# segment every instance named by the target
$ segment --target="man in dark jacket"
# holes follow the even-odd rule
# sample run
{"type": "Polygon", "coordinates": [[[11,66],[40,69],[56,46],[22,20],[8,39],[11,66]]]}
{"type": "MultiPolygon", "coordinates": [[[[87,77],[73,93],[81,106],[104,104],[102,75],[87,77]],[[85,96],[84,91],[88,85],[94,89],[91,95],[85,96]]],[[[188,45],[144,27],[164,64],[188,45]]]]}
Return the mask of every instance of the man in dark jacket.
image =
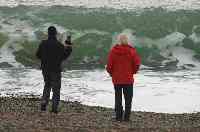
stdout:
{"type": "Polygon", "coordinates": [[[47,40],[43,40],[39,46],[36,55],[41,61],[41,67],[45,85],[44,86],[43,94],[42,98],[41,107],[41,111],[46,111],[46,107],[48,104],[48,103],[50,96],[51,88],[53,93],[52,102],[52,112],[56,113],[58,112],[57,109],[59,104],[60,98],[61,78],[61,71],[62,71],[61,67],[62,61],[63,61],[68,58],[72,51],[72,46],[67,44],[63,45],[57,40],[56,34],[57,36],[57,31],[55,27],[54,26],[50,26],[48,29],[48,38],[47,40]]]}

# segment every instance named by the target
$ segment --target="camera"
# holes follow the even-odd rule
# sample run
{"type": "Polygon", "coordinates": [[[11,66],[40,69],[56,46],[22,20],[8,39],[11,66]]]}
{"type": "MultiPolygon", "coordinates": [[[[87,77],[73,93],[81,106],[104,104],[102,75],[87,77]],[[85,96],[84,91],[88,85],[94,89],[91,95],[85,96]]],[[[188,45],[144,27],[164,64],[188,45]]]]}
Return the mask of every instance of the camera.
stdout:
{"type": "Polygon", "coordinates": [[[67,39],[65,40],[65,44],[70,45],[72,45],[71,39],[71,35],[67,35],[67,39]]]}

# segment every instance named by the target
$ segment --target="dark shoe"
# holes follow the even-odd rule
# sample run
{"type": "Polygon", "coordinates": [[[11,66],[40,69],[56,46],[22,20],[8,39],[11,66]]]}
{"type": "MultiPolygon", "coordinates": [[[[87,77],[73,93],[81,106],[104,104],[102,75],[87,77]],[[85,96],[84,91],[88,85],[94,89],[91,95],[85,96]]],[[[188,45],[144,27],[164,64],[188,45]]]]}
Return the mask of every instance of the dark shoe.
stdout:
{"type": "Polygon", "coordinates": [[[121,122],[123,118],[123,110],[118,111],[116,113],[116,118],[115,116],[116,121],[120,121],[121,122]]]}
{"type": "Polygon", "coordinates": [[[120,119],[115,116],[117,115],[112,115],[111,120],[114,121],[122,121],[122,118],[120,119]]]}
{"type": "Polygon", "coordinates": [[[123,121],[128,122],[130,121],[130,114],[126,114],[125,112],[124,119],[123,121]]]}
{"type": "Polygon", "coordinates": [[[131,121],[130,120],[131,111],[131,107],[125,107],[124,121],[127,122],[131,121]]]}
{"type": "Polygon", "coordinates": [[[58,110],[56,109],[52,109],[51,112],[57,114],[58,112],[58,110]]]}
{"type": "Polygon", "coordinates": [[[121,122],[122,122],[122,118],[115,118],[116,121],[121,122]]]}
{"type": "Polygon", "coordinates": [[[128,118],[126,118],[122,121],[128,122],[132,121],[128,118]]]}
{"type": "Polygon", "coordinates": [[[111,117],[111,120],[115,122],[115,121],[120,122],[122,121],[122,118],[119,118],[115,115],[117,114],[113,114],[111,117]]]}
{"type": "Polygon", "coordinates": [[[52,111],[54,110],[50,111],[53,113],[58,114],[58,111],[52,111]]]}
{"type": "Polygon", "coordinates": [[[46,105],[41,105],[41,111],[46,111],[46,105]]]}
{"type": "Polygon", "coordinates": [[[124,120],[114,117],[112,117],[112,121],[113,121],[116,122],[114,121],[118,122],[122,122],[124,120]]]}

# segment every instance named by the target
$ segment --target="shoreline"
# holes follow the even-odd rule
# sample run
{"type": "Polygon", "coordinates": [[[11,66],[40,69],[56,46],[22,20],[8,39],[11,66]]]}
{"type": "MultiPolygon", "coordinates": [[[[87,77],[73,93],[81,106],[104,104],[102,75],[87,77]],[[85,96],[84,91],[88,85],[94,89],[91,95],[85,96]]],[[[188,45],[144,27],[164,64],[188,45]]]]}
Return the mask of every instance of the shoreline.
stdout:
{"type": "Polygon", "coordinates": [[[54,114],[50,112],[51,105],[49,105],[48,111],[44,112],[40,112],[39,105],[40,107],[40,99],[37,97],[31,96],[33,97],[0,97],[0,132],[49,132],[112,132],[173,132],[200,132],[200,113],[169,114],[163,113],[133,111],[131,115],[131,122],[116,122],[112,117],[114,114],[114,110],[110,108],[107,108],[95,106],[91,106],[83,105],[77,102],[60,101],[59,112],[58,114],[54,114]]]}

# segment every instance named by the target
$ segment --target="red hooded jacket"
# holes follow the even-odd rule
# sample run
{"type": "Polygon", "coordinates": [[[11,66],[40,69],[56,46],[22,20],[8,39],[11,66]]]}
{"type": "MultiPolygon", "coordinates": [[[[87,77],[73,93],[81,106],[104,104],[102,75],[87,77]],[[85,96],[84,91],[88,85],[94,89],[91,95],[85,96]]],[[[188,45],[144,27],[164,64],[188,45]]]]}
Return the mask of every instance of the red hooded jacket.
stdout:
{"type": "Polygon", "coordinates": [[[134,48],[129,45],[115,45],[111,50],[108,57],[107,67],[106,68],[107,72],[111,75],[113,83],[114,84],[132,84],[134,83],[134,79],[133,75],[136,74],[139,69],[139,67],[141,63],[140,58],[137,53],[135,48],[134,48]]]}

